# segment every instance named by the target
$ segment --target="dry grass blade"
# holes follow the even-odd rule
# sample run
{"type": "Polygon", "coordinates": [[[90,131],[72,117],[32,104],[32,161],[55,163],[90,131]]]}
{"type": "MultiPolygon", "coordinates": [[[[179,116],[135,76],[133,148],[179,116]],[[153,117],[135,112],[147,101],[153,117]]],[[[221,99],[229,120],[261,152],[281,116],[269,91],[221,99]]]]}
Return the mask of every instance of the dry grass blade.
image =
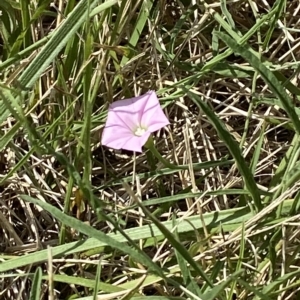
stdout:
{"type": "Polygon", "coordinates": [[[0,93],[3,97],[0,107],[0,297],[6,299],[145,299],[229,299],[296,299],[299,288],[299,220],[300,194],[299,141],[298,137],[300,108],[299,71],[299,35],[300,1],[242,1],[190,1],[186,0],[100,1],[18,1],[0,0],[0,93]],[[156,91],[170,125],[152,136],[157,152],[167,161],[167,166],[147,150],[140,154],[103,147],[100,142],[109,104],[115,101],[143,94],[149,90],[156,91]],[[201,99],[200,108],[191,98],[201,99]],[[173,168],[174,164],[185,168],[173,168]]]}

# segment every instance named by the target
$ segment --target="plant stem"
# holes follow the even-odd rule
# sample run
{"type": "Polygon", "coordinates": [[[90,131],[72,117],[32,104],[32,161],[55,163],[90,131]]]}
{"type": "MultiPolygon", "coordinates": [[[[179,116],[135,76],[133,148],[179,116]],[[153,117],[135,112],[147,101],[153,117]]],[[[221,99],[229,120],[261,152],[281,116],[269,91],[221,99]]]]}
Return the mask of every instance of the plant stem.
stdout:
{"type": "Polygon", "coordinates": [[[151,135],[145,145],[145,147],[149,149],[156,158],[167,167],[171,169],[176,169],[187,170],[188,168],[188,166],[181,166],[170,163],[168,160],[161,156],[161,155],[156,148],[153,141],[152,135],[151,135]]]}

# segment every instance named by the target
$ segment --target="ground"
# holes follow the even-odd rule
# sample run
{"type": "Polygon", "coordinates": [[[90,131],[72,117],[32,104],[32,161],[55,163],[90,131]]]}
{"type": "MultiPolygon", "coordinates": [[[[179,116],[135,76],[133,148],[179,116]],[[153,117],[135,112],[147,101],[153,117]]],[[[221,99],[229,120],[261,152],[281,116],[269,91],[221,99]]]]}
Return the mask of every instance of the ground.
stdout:
{"type": "Polygon", "coordinates": [[[22,1],[2,0],[0,4],[0,98],[0,299],[143,299],[147,297],[153,300],[174,299],[298,299],[300,273],[299,266],[299,148],[300,144],[299,97],[299,36],[300,4],[295,0],[262,1],[130,0],[83,1],[63,0],[22,1]],[[100,143],[110,103],[144,94],[150,90],[155,91],[161,107],[171,124],[152,134],[155,150],[144,147],[142,154],[106,147],[100,143]]]}

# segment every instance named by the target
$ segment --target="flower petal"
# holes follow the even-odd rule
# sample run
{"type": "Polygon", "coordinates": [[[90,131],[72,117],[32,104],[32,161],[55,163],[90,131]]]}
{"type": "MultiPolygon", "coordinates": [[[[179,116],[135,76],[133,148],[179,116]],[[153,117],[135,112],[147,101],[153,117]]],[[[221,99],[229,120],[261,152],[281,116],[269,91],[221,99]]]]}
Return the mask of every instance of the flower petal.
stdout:
{"type": "Polygon", "coordinates": [[[108,118],[107,116],[106,126],[117,126],[121,127],[126,128],[131,132],[133,132],[138,125],[139,123],[139,114],[137,113],[128,112],[125,110],[123,111],[117,107],[113,108],[111,104],[108,113],[108,118]]]}
{"type": "Polygon", "coordinates": [[[102,138],[102,144],[115,149],[124,149],[138,152],[142,152],[142,147],[146,142],[152,132],[156,131],[169,124],[169,122],[160,106],[159,101],[154,91],[150,91],[145,94],[137,97],[116,101],[110,105],[107,119],[102,138]],[[140,136],[135,135],[136,130],[145,128],[146,132],[140,136]]]}
{"type": "Polygon", "coordinates": [[[146,94],[148,94],[148,98],[146,102],[144,103],[143,112],[141,120],[141,125],[147,127],[148,131],[154,132],[170,124],[161,107],[158,99],[155,92],[151,91],[146,94]]]}
{"type": "Polygon", "coordinates": [[[106,146],[111,147],[115,149],[121,149],[121,147],[127,140],[131,138],[133,134],[131,132],[128,128],[123,127],[116,125],[106,125],[103,131],[101,143],[106,146]]]}
{"type": "Polygon", "coordinates": [[[142,152],[142,146],[145,144],[149,137],[151,133],[150,132],[146,132],[141,136],[136,136],[127,128],[126,128],[119,126],[106,126],[103,131],[101,144],[114,149],[121,149],[133,151],[138,152],[142,152]]]}
{"type": "Polygon", "coordinates": [[[129,127],[131,130],[135,130],[141,124],[141,120],[143,113],[143,109],[149,97],[148,92],[146,94],[136,97],[126,99],[113,102],[110,106],[109,112],[115,117],[111,121],[115,124],[121,124],[122,123],[129,127]]]}

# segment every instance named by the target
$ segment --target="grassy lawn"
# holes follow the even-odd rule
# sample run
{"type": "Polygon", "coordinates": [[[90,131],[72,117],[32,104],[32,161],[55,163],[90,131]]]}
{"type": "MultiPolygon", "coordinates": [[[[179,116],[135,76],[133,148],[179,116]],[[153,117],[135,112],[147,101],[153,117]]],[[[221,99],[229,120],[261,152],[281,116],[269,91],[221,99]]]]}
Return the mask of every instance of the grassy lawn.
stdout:
{"type": "MultiPolygon", "coordinates": [[[[94,300],[115,299],[184,300],[300,299],[300,213],[300,136],[299,39],[300,2],[295,0],[118,0],[0,0],[0,299],[8,300],[69,299],[94,300]],[[154,131],[140,154],[125,147],[107,147],[101,142],[108,115],[114,102],[143,95],[150,91],[160,99],[158,103],[170,124],[154,131]]],[[[160,114],[152,114],[148,122],[163,122],[160,114]]],[[[119,131],[108,136],[113,141],[123,134],[119,131]]],[[[144,128],[138,128],[138,134],[144,135],[144,128]]]]}

